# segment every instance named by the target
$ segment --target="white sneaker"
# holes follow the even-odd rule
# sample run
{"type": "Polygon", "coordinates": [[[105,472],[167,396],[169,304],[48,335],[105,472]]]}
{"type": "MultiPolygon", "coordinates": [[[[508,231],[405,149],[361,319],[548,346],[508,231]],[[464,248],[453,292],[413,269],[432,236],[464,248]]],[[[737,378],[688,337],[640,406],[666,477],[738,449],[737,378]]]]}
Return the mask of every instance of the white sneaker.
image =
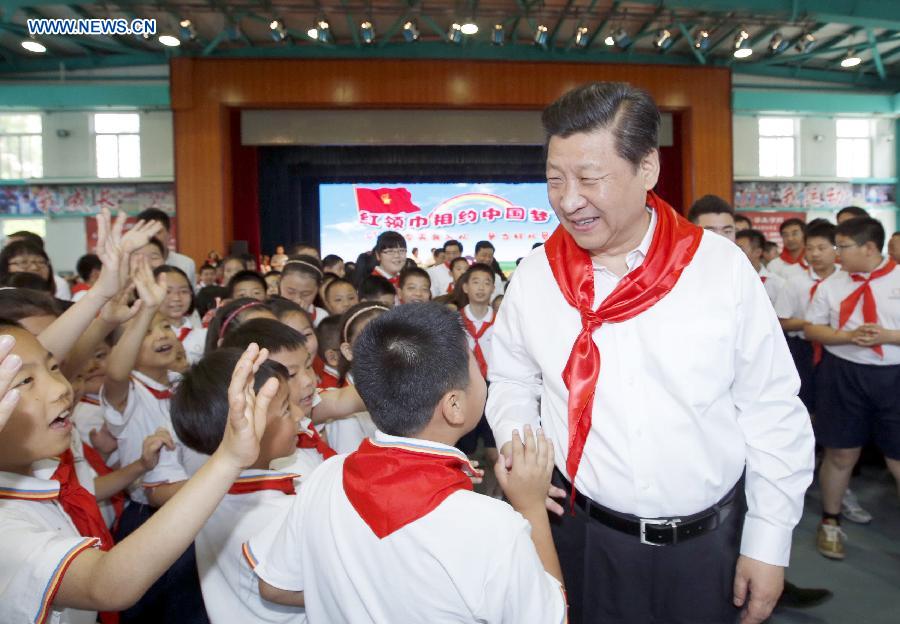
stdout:
{"type": "Polygon", "coordinates": [[[842,499],[842,509],[841,513],[843,517],[855,523],[863,524],[867,524],[871,522],[873,518],[870,513],[861,507],[855,494],[848,488],[845,493],[842,499]]]}

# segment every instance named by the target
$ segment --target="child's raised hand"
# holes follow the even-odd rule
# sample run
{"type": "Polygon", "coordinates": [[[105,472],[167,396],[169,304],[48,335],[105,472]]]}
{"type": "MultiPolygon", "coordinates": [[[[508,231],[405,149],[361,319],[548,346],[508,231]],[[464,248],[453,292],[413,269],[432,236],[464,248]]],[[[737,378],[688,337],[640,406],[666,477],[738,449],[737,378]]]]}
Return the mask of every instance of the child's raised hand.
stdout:
{"type": "Polygon", "coordinates": [[[2,335],[0,339],[0,398],[0,430],[1,432],[19,400],[19,391],[11,387],[15,377],[21,367],[22,362],[20,356],[10,353],[15,345],[15,339],[9,335],[2,335]]]}
{"type": "Polygon", "coordinates": [[[277,392],[279,383],[276,378],[269,379],[257,394],[253,391],[254,377],[260,366],[268,357],[268,350],[260,349],[255,343],[251,343],[240,358],[234,369],[228,391],[229,407],[228,423],[224,433],[223,440],[216,453],[221,453],[236,468],[243,469],[253,464],[259,456],[259,444],[264,432],[269,404],[277,392]]]}
{"type": "Polygon", "coordinates": [[[175,445],[170,433],[167,429],[160,427],[153,434],[145,438],[143,442],[141,459],[140,460],[145,470],[149,471],[156,467],[163,447],[169,450],[175,450],[175,445]]]}
{"type": "Polygon", "coordinates": [[[167,281],[165,272],[155,278],[146,258],[139,256],[136,261],[132,277],[140,299],[143,303],[144,308],[155,310],[160,306],[166,295],[167,291],[167,281]]]}
{"type": "Polygon", "coordinates": [[[130,254],[148,243],[163,227],[162,223],[157,221],[142,221],[137,222],[128,232],[121,236],[121,247],[124,253],[130,254]]]}
{"type": "Polygon", "coordinates": [[[121,290],[101,308],[100,317],[103,321],[115,325],[120,325],[126,323],[137,314],[142,304],[142,300],[138,298],[129,306],[129,300],[132,296],[135,290],[135,285],[132,283],[121,290]]]}
{"type": "Polygon", "coordinates": [[[540,431],[535,435],[530,426],[526,424],[524,434],[524,443],[518,432],[514,430],[509,451],[512,456],[511,465],[502,453],[494,467],[496,478],[513,507],[518,510],[544,508],[550,485],[550,481],[554,465],[552,444],[540,431]]]}

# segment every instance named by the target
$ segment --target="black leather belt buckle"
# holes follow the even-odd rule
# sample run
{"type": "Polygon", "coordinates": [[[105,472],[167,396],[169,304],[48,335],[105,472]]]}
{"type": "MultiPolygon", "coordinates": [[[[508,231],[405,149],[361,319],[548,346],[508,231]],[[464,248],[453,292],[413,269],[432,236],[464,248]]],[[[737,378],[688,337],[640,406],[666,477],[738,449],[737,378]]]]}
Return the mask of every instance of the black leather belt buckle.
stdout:
{"type": "Polygon", "coordinates": [[[677,529],[681,519],[647,519],[641,518],[639,521],[639,533],[640,543],[653,546],[675,545],[678,541],[677,529]]]}

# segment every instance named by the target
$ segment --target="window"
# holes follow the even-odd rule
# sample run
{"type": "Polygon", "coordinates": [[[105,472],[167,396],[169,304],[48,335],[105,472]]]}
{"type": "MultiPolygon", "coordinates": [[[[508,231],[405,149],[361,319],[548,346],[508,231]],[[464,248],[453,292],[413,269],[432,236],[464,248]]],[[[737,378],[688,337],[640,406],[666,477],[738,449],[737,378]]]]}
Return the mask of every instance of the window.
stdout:
{"type": "Polygon", "coordinates": [[[0,116],[0,179],[19,179],[43,177],[42,149],[42,118],[40,113],[12,114],[3,112],[0,116]]]}
{"type": "Polygon", "coordinates": [[[836,119],[835,123],[836,129],[836,173],[837,177],[858,178],[867,178],[871,176],[871,125],[869,119],[836,119]]]}
{"type": "Polygon", "coordinates": [[[94,129],[96,145],[97,178],[117,178],[140,177],[141,173],[140,158],[140,119],[137,113],[99,113],[94,115],[94,129]]]}
{"type": "Polygon", "coordinates": [[[791,118],[762,117],[758,119],[759,137],[759,176],[764,177],[793,177],[795,170],[795,120],[791,118]]]}

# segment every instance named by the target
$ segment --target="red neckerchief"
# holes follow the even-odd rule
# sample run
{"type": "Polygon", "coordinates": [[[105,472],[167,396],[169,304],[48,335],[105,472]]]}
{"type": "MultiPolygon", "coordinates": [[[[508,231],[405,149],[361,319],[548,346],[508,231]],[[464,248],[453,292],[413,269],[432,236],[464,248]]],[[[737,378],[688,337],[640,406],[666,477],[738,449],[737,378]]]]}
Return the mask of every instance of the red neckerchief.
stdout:
{"type": "Polygon", "coordinates": [[[318,310],[315,305],[316,304],[311,304],[310,306],[311,310],[307,310],[307,311],[310,316],[310,320],[313,324],[314,323],[317,317],[318,310]]]}
{"type": "Polygon", "coordinates": [[[446,292],[446,294],[452,294],[454,289],[454,284],[452,281],[448,286],[446,292]]]}
{"type": "Polygon", "coordinates": [[[763,284],[765,284],[767,280],[767,276],[760,275],[760,278],[763,284]]]}
{"type": "Polygon", "coordinates": [[[60,482],[58,500],[63,509],[70,518],[81,536],[88,537],[94,537],[100,539],[100,550],[109,551],[114,545],[113,539],[99,509],[95,495],[83,487],[78,480],[74,464],[74,456],[70,448],[59,457],[59,464],[50,479],[60,482]]]}
{"type": "MultiPolygon", "coordinates": [[[[104,476],[114,471],[108,466],[100,453],[90,445],[82,441],[83,454],[86,461],[99,476],[104,476]]],[[[109,499],[114,508],[116,521],[118,522],[124,509],[126,498],[124,492],[118,492],[109,499]]]]}
{"type": "Polygon", "coordinates": [[[179,342],[183,342],[193,329],[192,327],[188,326],[182,326],[179,330],[177,337],[179,342]]]}
{"type": "MultiPolygon", "coordinates": [[[[868,278],[856,273],[849,275],[854,282],[862,282],[862,285],[845,298],[840,304],[839,323],[838,328],[843,327],[849,319],[862,297],[862,305],[863,319],[865,324],[877,323],[877,308],[875,298],[870,286],[870,282],[891,273],[897,265],[893,259],[889,259],[883,267],[871,272],[868,278]]],[[[870,348],[883,359],[883,349],[881,345],[876,345],[870,348]]]]}
{"type": "MultiPolygon", "coordinates": [[[[657,220],[651,244],[642,264],[622,278],[611,294],[594,311],[594,267],[588,252],[577,245],[573,237],[559,225],[544,246],[552,273],[567,303],[578,310],[581,316],[582,328],[574,343],[562,376],[568,391],[568,453],[566,463],[570,481],[574,483],[591,425],[592,411],[601,365],[601,355],[591,335],[605,323],[616,323],[628,320],[650,308],[672,290],[684,269],[691,261],[700,243],[703,230],[687,221],[651,190],[647,195],[647,206],[656,211],[657,220]]],[[[572,502],[576,490],[572,487],[572,502]]]]}
{"type": "Polygon", "coordinates": [[[297,443],[296,445],[298,449],[315,449],[325,460],[338,454],[330,447],[321,437],[316,429],[310,424],[306,429],[299,432],[297,438],[297,443]]]}
{"type": "Polygon", "coordinates": [[[459,490],[473,490],[470,474],[478,473],[461,451],[446,450],[400,442],[382,442],[365,439],[357,450],[346,458],[343,467],[343,486],[345,494],[356,511],[379,539],[383,539],[395,531],[433,511],[450,495],[459,490]]]}
{"type": "Polygon", "coordinates": [[[80,402],[96,406],[100,406],[101,404],[98,398],[94,398],[93,396],[87,395],[83,395],[80,400],[80,402]]]}
{"type": "Polygon", "coordinates": [[[160,390],[152,387],[143,381],[132,375],[131,379],[141,385],[149,391],[156,399],[160,400],[171,399],[172,395],[171,388],[160,390]]]}
{"type": "Polygon", "coordinates": [[[791,255],[787,248],[783,248],[781,253],[779,257],[784,262],[789,265],[799,264],[804,270],[808,269],[808,264],[804,260],[804,254],[802,250],[795,259],[792,255],[791,255]]]}
{"type": "Polygon", "coordinates": [[[294,474],[264,474],[262,475],[247,477],[239,477],[228,490],[228,494],[233,494],[238,495],[270,490],[275,491],[280,491],[288,495],[295,495],[294,479],[300,475],[294,474]]]}
{"type": "Polygon", "coordinates": [[[323,360],[316,354],[313,358],[312,367],[317,377],[321,379],[325,368],[325,364],[323,360]]]}
{"type": "Polygon", "coordinates": [[[331,367],[324,367],[320,376],[320,382],[318,387],[321,389],[339,388],[339,376],[334,374],[328,370],[331,367]]]}
{"type": "MultiPolygon", "coordinates": [[[[812,341],[813,355],[813,366],[817,365],[820,363],[823,356],[823,347],[821,343],[816,341],[812,341]]],[[[809,294],[808,304],[812,302],[814,296],[823,279],[818,277],[817,273],[810,271],[814,284],[810,287],[809,294]]]]}
{"type": "Polygon", "coordinates": [[[371,275],[381,276],[388,280],[396,288],[394,289],[399,289],[399,274],[391,276],[385,271],[379,265],[374,268],[371,275]]]}
{"type": "Polygon", "coordinates": [[[476,330],[474,323],[465,312],[467,305],[460,313],[465,329],[474,340],[475,346],[473,350],[473,354],[478,364],[482,376],[487,377],[487,363],[480,345],[479,340],[494,323],[495,317],[492,310],[489,309],[490,313],[490,320],[483,322],[480,329],[476,330]]]}

